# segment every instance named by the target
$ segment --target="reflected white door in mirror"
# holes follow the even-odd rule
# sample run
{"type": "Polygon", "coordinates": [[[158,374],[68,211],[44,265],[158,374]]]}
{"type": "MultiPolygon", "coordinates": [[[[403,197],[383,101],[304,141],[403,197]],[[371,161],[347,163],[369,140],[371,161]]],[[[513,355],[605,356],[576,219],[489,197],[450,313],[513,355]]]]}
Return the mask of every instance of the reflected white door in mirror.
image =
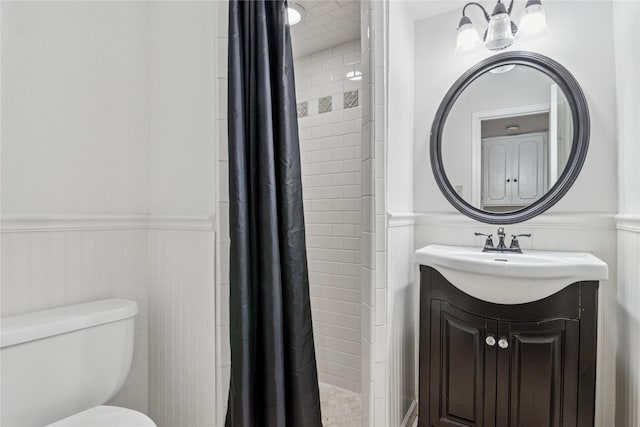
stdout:
{"type": "Polygon", "coordinates": [[[540,199],[557,180],[558,173],[564,170],[571,146],[572,124],[567,120],[566,99],[551,78],[542,72],[526,66],[514,66],[507,72],[497,74],[485,73],[467,87],[449,113],[443,134],[443,160],[445,170],[454,187],[462,190],[457,193],[475,208],[490,212],[512,212],[524,208],[540,199]],[[468,155],[471,162],[471,169],[465,167],[468,155]],[[470,189],[470,194],[465,194],[464,188],[470,189]]]}

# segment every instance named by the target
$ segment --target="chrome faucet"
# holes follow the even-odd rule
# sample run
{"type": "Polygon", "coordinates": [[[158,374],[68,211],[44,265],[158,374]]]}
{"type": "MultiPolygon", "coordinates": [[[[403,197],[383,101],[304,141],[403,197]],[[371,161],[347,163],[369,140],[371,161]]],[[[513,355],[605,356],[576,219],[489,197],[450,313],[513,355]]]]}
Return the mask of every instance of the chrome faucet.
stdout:
{"type": "Polygon", "coordinates": [[[485,236],[486,238],[485,243],[483,248],[483,252],[501,252],[522,253],[522,251],[519,244],[518,237],[531,237],[531,233],[512,235],[511,245],[508,248],[505,244],[505,237],[506,235],[502,226],[497,231],[498,240],[498,244],[494,247],[492,238],[493,234],[486,234],[477,232],[473,234],[477,236],[485,236]]]}

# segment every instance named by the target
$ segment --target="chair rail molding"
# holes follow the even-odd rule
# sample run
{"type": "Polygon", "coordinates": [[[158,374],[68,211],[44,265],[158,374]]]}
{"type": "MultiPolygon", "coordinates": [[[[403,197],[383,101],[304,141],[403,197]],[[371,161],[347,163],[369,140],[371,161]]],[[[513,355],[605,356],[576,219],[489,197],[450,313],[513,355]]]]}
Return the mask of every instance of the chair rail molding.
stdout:
{"type": "MultiPolygon", "coordinates": [[[[522,226],[530,228],[539,228],[588,229],[614,230],[616,226],[616,217],[614,213],[559,212],[547,212],[543,214],[521,223],[514,224],[511,226],[522,226]]],[[[415,223],[416,226],[459,226],[476,227],[485,225],[465,216],[457,212],[435,212],[433,213],[414,213],[415,223]]]]}
{"type": "Polygon", "coordinates": [[[633,214],[627,213],[622,214],[615,215],[616,228],[619,230],[640,233],[640,214],[638,213],[633,214]]]}
{"type": "Polygon", "coordinates": [[[387,212],[387,221],[388,227],[397,227],[412,226],[416,225],[416,219],[417,215],[415,213],[407,212],[387,212]]]}
{"type": "Polygon", "coordinates": [[[4,233],[19,232],[28,232],[102,230],[116,230],[139,229],[145,230],[156,229],[190,230],[201,231],[214,231],[215,216],[206,214],[188,215],[154,214],[3,214],[0,219],[0,232],[4,233]]]}

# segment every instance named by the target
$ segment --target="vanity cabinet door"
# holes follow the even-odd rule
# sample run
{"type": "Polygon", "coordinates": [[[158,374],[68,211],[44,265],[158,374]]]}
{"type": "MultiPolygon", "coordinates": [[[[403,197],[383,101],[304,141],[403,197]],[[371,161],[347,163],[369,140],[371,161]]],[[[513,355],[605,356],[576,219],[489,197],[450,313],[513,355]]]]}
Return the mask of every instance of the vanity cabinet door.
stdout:
{"type": "Polygon", "coordinates": [[[557,319],[553,320],[527,323],[519,322],[500,322],[498,332],[497,394],[496,427],[575,427],[577,422],[577,402],[580,335],[579,321],[574,320],[557,319]]]}
{"type": "Polygon", "coordinates": [[[497,321],[473,315],[460,310],[443,301],[432,300],[431,304],[430,387],[430,425],[434,427],[463,426],[482,426],[489,427],[495,425],[495,397],[496,345],[488,346],[485,341],[488,335],[494,336],[497,326],[497,321]]]}

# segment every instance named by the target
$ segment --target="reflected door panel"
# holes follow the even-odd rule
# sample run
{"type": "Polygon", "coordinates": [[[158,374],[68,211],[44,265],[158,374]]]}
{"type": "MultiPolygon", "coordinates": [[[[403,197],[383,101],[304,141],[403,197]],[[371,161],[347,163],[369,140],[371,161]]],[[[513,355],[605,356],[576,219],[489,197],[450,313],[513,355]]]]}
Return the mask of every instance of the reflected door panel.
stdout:
{"type": "Polygon", "coordinates": [[[483,171],[486,171],[486,177],[483,181],[483,203],[486,205],[496,205],[505,204],[509,198],[508,189],[506,178],[510,172],[507,168],[510,162],[508,155],[508,148],[504,142],[500,141],[494,141],[483,145],[483,171]]]}
{"type": "Polygon", "coordinates": [[[533,134],[520,136],[513,141],[514,145],[512,163],[516,172],[513,176],[512,193],[512,199],[511,203],[514,205],[527,205],[539,199],[543,195],[546,190],[545,185],[547,173],[545,150],[546,143],[544,134],[533,134]]]}
{"type": "Polygon", "coordinates": [[[539,199],[546,191],[548,179],[546,148],[546,133],[535,133],[533,134],[488,138],[482,139],[482,207],[487,210],[494,211],[509,211],[525,206],[539,199]]]}

